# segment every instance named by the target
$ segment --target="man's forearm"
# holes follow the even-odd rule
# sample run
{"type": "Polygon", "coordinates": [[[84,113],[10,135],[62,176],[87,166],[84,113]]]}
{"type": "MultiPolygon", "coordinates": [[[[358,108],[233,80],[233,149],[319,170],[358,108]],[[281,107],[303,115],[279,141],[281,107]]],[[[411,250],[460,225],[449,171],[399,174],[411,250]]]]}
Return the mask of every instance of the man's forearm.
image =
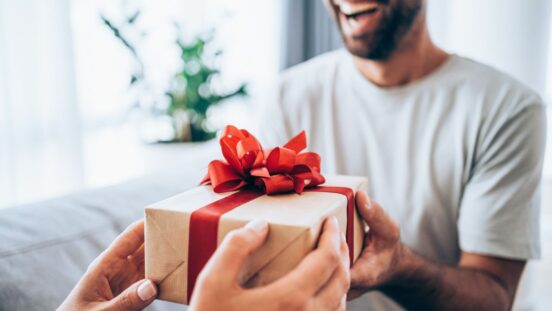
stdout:
{"type": "Polygon", "coordinates": [[[439,310],[510,310],[513,295],[502,281],[491,273],[481,270],[443,265],[432,262],[417,255],[405,247],[405,263],[399,277],[390,284],[384,286],[379,289],[403,306],[408,309],[439,310]]]}

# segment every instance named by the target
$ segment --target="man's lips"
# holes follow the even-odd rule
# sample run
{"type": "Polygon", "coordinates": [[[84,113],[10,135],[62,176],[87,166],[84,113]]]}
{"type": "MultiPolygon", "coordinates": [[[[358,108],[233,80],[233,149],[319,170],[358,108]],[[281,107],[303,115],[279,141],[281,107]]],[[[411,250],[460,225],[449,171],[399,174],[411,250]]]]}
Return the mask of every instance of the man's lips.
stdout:
{"type": "Polygon", "coordinates": [[[365,13],[369,13],[373,12],[378,9],[378,4],[375,2],[369,2],[353,3],[341,1],[337,5],[339,9],[342,13],[348,17],[354,17],[355,15],[359,15],[365,13]]]}
{"type": "Polygon", "coordinates": [[[372,31],[378,27],[381,16],[382,7],[377,1],[359,2],[355,2],[334,0],[334,4],[337,8],[339,10],[341,23],[344,34],[354,36],[358,36],[370,31],[372,31]]]}

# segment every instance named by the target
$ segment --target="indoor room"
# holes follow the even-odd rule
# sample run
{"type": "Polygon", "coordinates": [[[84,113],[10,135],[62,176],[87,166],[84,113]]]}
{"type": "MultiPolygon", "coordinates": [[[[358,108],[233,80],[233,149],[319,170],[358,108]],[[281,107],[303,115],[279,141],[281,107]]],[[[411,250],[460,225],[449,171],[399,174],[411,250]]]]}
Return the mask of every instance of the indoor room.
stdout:
{"type": "Polygon", "coordinates": [[[552,300],[552,5],[550,0],[201,0],[0,0],[0,310],[549,310],[552,300]]]}

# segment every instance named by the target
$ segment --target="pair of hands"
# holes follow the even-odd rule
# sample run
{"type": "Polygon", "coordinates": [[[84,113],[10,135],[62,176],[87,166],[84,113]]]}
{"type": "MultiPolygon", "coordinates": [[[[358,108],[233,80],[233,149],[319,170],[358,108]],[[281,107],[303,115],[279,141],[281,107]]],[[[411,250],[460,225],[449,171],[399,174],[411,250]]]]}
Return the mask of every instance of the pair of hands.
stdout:
{"type": "MultiPolygon", "coordinates": [[[[262,245],[268,235],[268,224],[263,221],[252,221],[247,226],[229,233],[199,276],[192,299],[190,310],[276,310],[345,310],[346,293],[351,300],[383,284],[390,283],[399,270],[403,250],[399,235],[399,227],[376,202],[371,202],[366,193],[360,192],[356,197],[358,210],[370,228],[366,235],[362,254],[350,270],[347,245],[334,217],[326,220],[317,248],[302,260],[296,268],[285,276],[269,285],[251,289],[243,289],[237,282],[237,276],[247,257],[262,245]]],[[[157,296],[157,287],[153,282],[144,278],[144,227],[142,221],[129,226],[89,267],[85,274],[58,310],[141,310],[150,304],[157,296]]]]}

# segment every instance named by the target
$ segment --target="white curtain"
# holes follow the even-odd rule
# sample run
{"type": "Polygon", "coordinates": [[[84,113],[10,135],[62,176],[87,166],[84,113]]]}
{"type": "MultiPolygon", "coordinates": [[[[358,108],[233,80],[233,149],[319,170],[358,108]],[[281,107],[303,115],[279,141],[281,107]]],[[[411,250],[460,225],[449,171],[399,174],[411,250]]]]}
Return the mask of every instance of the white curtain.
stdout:
{"type": "Polygon", "coordinates": [[[319,54],[339,48],[343,46],[341,37],[334,21],[330,16],[327,9],[322,0],[286,0],[281,3],[283,14],[282,18],[283,24],[282,34],[283,36],[281,51],[280,68],[285,69],[309,59],[319,54]]]}
{"type": "Polygon", "coordinates": [[[77,189],[82,182],[81,150],[79,120],[76,100],[70,20],[70,0],[0,0],[0,207],[27,201],[30,197],[37,199],[77,189]]]}

